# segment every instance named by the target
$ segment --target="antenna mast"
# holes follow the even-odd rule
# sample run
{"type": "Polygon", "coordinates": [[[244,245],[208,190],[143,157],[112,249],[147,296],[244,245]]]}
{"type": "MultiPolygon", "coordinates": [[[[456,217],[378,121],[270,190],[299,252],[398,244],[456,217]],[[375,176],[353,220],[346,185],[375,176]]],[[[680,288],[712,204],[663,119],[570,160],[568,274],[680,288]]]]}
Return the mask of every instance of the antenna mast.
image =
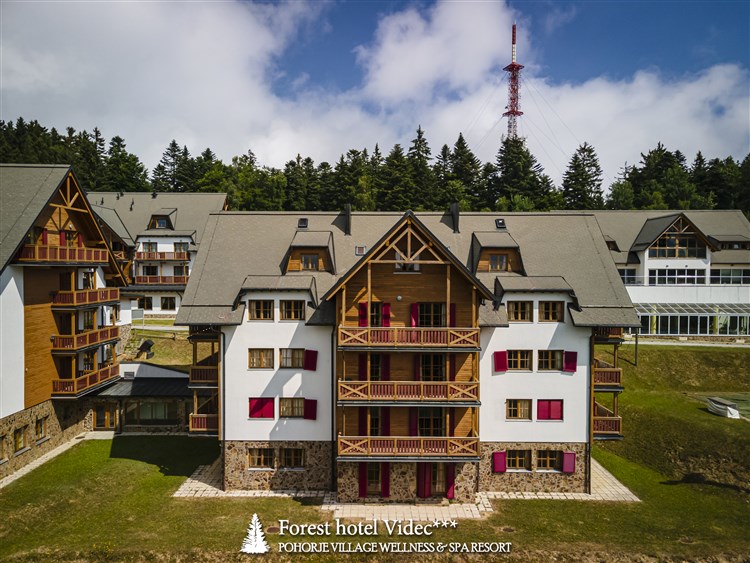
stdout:
{"type": "Polygon", "coordinates": [[[524,114],[520,111],[519,92],[519,81],[520,71],[525,67],[516,62],[516,24],[514,23],[512,29],[512,60],[511,64],[507,65],[503,70],[509,73],[509,86],[507,111],[502,115],[508,118],[508,138],[517,138],[517,117],[524,114]]]}

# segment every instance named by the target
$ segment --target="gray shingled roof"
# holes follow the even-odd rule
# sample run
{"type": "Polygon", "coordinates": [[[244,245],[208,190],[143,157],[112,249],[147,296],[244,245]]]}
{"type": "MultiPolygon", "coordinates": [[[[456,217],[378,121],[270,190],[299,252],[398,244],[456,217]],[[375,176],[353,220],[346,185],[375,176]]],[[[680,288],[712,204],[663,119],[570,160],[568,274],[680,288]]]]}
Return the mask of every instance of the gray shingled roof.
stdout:
{"type": "Polygon", "coordinates": [[[65,179],[70,167],[66,165],[44,165],[0,164],[0,265],[2,270],[13,257],[36,219],[54,194],[55,190],[65,179]]]}
{"type": "Polygon", "coordinates": [[[188,386],[188,377],[186,373],[184,378],[175,378],[145,377],[126,380],[122,379],[98,392],[94,395],[102,397],[192,397],[192,391],[188,386]]]}
{"type": "Polygon", "coordinates": [[[96,205],[92,205],[92,209],[103,222],[116,234],[121,238],[124,243],[130,246],[135,246],[135,241],[131,235],[115,210],[96,205]]]}
{"type": "MultiPolygon", "coordinates": [[[[323,295],[361,259],[353,253],[355,246],[373,247],[392,226],[404,216],[400,213],[352,213],[351,236],[344,235],[345,216],[341,214],[318,212],[293,213],[273,212],[227,212],[210,216],[177,319],[177,324],[230,324],[210,316],[213,308],[227,316],[249,276],[280,276],[283,259],[289,249],[289,238],[279,234],[296,232],[298,217],[308,217],[310,231],[331,231],[339,275],[322,272],[313,274],[319,295],[323,295]]],[[[595,218],[589,214],[513,213],[466,213],[461,216],[461,232],[453,232],[452,223],[443,213],[417,213],[416,217],[460,262],[470,268],[473,232],[493,232],[497,216],[505,218],[508,232],[519,246],[525,271],[528,276],[562,278],[573,289],[579,307],[590,312],[587,318],[608,320],[618,316],[621,327],[638,323],[630,300],[617,272],[595,218]]],[[[484,274],[476,277],[486,286],[493,286],[495,276],[484,274]]]]}

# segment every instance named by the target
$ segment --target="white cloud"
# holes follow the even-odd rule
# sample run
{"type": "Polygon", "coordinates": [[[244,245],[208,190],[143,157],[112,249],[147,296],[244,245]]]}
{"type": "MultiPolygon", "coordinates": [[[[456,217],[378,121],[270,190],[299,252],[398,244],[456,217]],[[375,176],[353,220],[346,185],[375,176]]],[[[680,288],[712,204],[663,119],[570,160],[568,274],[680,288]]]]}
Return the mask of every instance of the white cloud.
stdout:
{"type": "MultiPolygon", "coordinates": [[[[517,14],[499,2],[446,2],[424,9],[408,8],[380,19],[376,32],[355,51],[363,76],[360,86],[345,92],[328,90],[299,73],[292,79],[293,89],[282,97],[272,90],[273,80],[287,69],[279,68],[280,57],[293,42],[303,41],[311,26],[319,25],[327,4],[302,2],[254,5],[241,2],[180,3],[1,3],[0,119],[22,117],[62,129],[68,125],[89,130],[98,125],[106,136],[121,135],[150,168],[155,165],[172,137],[196,154],[209,146],[225,161],[252,148],[261,162],[279,167],[298,153],[334,163],[348,148],[373,148],[377,142],[385,153],[397,142],[407,146],[421,123],[435,154],[444,142],[452,146],[461,130],[482,160],[493,161],[507,123],[497,121],[505,109],[507,87],[500,71],[510,58],[510,27],[517,14]]],[[[537,74],[534,46],[521,24],[519,40],[525,65],[519,130],[528,137],[531,150],[558,183],[575,147],[584,140],[594,145],[610,180],[625,162],[633,164],[659,141],[692,157],[699,148],[707,157],[732,155],[742,158],[748,152],[748,69],[730,65],[712,67],[697,75],[669,81],[653,71],[639,73],[624,82],[600,78],[581,84],[550,84],[537,74]]]]}

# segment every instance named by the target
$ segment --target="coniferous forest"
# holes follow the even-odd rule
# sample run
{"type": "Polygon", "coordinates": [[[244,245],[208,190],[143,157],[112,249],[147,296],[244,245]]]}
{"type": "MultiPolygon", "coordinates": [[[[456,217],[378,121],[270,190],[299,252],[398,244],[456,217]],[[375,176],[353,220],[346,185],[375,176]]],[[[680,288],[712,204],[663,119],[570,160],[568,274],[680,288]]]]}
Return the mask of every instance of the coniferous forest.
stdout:
{"type": "Polygon", "coordinates": [[[481,163],[460,133],[452,147],[445,144],[434,153],[421,126],[407,147],[396,144],[385,154],[377,144],[371,149],[350,149],[334,163],[319,162],[297,154],[280,169],[259,163],[251,150],[224,163],[208,148],[196,155],[173,139],[167,146],[160,161],[150,174],[138,156],[128,151],[124,138],[115,135],[108,142],[97,127],[91,132],[67,128],[65,133],[19,117],[15,122],[0,121],[0,162],[15,163],[71,164],[83,187],[89,191],[226,192],[232,210],[340,210],[349,202],[354,210],[446,210],[451,203],[458,201],[462,210],[528,211],[558,209],[739,209],[750,216],[750,153],[740,163],[732,157],[705,159],[700,152],[690,161],[678,150],[670,151],[660,143],[642,154],[639,164],[625,167],[611,185],[605,187],[595,148],[584,142],[571,156],[560,186],[555,186],[521,138],[503,138],[494,162],[481,163]]]}

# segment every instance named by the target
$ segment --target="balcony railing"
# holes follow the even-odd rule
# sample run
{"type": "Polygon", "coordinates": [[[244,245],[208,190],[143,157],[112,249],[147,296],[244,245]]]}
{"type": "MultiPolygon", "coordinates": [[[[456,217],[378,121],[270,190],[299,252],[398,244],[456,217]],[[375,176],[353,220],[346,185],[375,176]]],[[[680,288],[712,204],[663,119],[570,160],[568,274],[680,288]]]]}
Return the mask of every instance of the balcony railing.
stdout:
{"type": "Polygon", "coordinates": [[[53,387],[53,395],[72,396],[76,396],[85,391],[96,386],[101,383],[119,377],[119,364],[112,365],[103,367],[97,370],[86,372],[74,379],[58,379],[52,381],[53,387]]]}
{"type": "Polygon", "coordinates": [[[479,400],[479,382],[413,382],[391,381],[381,382],[359,381],[338,381],[338,400],[343,401],[450,401],[466,401],[475,402],[479,400]]]}
{"type": "Polygon", "coordinates": [[[108,255],[107,250],[82,247],[52,246],[48,245],[26,245],[21,250],[18,256],[18,260],[24,262],[48,262],[71,263],[108,263],[108,255]]]}
{"type": "Polygon", "coordinates": [[[190,259],[189,252],[136,252],[136,261],[187,261],[190,259]]]}
{"type": "Polygon", "coordinates": [[[609,409],[602,405],[595,402],[594,406],[593,427],[593,434],[600,436],[620,436],[622,433],[622,418],[609,409]]]}
{"type": "Polygon", "coordinates": [[[95,330],[91,330],[74,335],[55,335],[52,340],[52,351],[69,351],[73,352],[82,348],[111,340],[115,340],[120,338],[120,330],[118,326],[112,326],[95,330]]]}
{"type": "Polygon", "coordinates": [[[338,456],[381,456],[404,457],[475,457],[479,455],[479,438],[470,437],[348,437],[338,436],[338,456]]]}
{"type": "Polygon", "coordinates": [[[601,360],[594,360],[594,385],[606,387],[609,386],[622,386],[622,368],[615,368],[613,365],[601,360]]]}
{"type": "Polygon", "coordinates": [[[594,330],[594,336],[597,341],[623,340],[624,336],[623,337],[624,331],[622,327],[595,327],[594,330]]]}
{"type": "Polygon", "coordinates": [[[218,414],[190,414],[189,428],[190,432],[218,432],[218,414]]]}
{"type": "Polygon", "coordinates": [[[190,276],[135,276],[135,285],[186,285],[190,276]]]}
{"type": "Polygon", "coordinates": [[[119,288],[108,288],[104,289],[79,290],[73,291],[58,291],[53,298],[52,303],[53,306],[69,306],[92,305],[119,301],[120,297],[119,288]]]}
{"type": "Polygon", "coordinates": [[[209,385],[218,386],[218,366],[191,366],[189,377],[189,384],[209,385]]]}
{"type": "Polygon", "coordinates": [[[338,341],[340,346],[406,347],[462,347],[475,348],[479,347],[479,328],[457,328],[437,327],[421,328],[393,327],[340,327],[338,331],[338,341]]]}

